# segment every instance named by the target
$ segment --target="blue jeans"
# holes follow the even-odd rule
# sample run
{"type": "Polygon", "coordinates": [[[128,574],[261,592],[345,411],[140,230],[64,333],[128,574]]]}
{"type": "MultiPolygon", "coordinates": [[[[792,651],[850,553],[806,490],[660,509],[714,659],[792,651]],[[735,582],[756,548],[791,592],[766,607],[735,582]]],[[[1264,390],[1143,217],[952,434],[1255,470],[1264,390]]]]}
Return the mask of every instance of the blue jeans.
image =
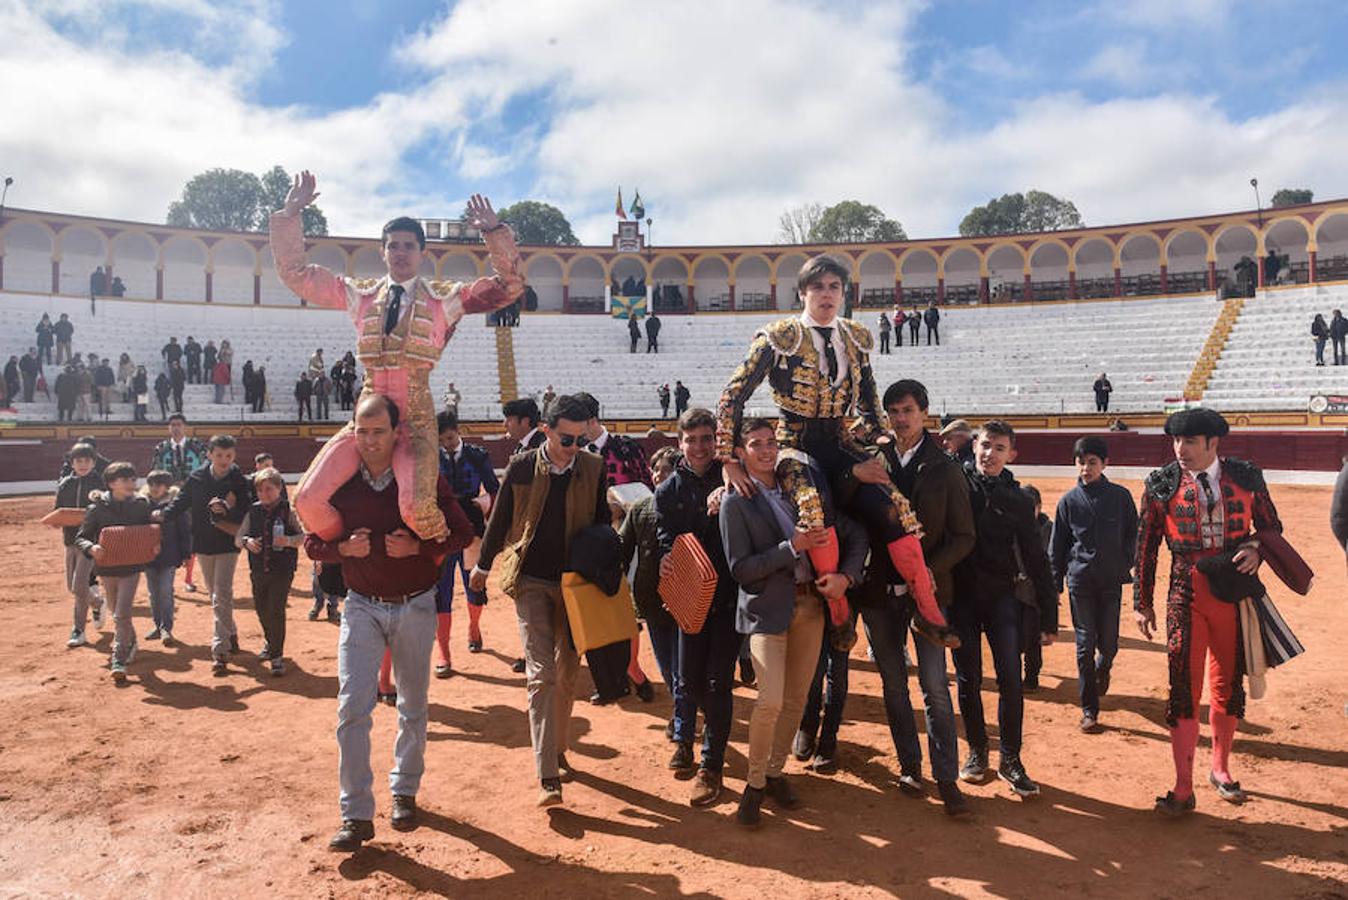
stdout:
{"type": "Polygon", "coordinates": [[[176,566],[165,566],[157,569],[151,567],[145,571],[146,580],[154,626],[162,631],[172,632],[174,621],[174,599],[173,588],[176,566]]]}
{"type": "Polygon", "coordinates": [[[679,639],[680,631],[677,624],[672,621],[655,622],[648,619],[645,624],[654,656],[662,677],[671,693],[673,707],[671,719],[676,740],[683,734],[689,734],[687,740],[691,742],[694,729],[691,723],[695,718],[696,711],[679,680],[679,639]]]}
{"type": "Polygon", "coordinates": [[[806,700],[799,730],[817,738],[817,748],[820,755],[831,756],[836,750],[836,741],[849,688],[848,667],[850,652],[833,650],[829,630],[826,626],[823,634],[819,658],[806,700]],[[825,692],[825,677],[827,677],[827,689],[825,692]]]}
{"type": "Polygon", "coordinates": [[[1068,587],[1075,637],[1080,699],[1082,711],[1097,717],[1099,710],[1099,699],[1096,680],[1098,671],[1109,672],[1118,649],[1122,584],[1102,584],[1090,578],[1077,582],[1069,582],[1068,587]]]}
{"type": "Polygon", "coordinates": [[[704,715],[701,767],[713,773],[721,773],[733,715],[733,678],[742,638],[735,626],[735,606],[728,604],[723,608],[711,610],[701,632],[694,635],[680,631],[678,685],[688,705],[689,716],[676,724],[676,740],[681,743],[693,743],[696,710],[701,707],[704,715]]]}
{"type": "Polygon", "coordinates": [[[988,742],[981,695],[982,669],[981,638],[986,635],[993,657],[999,696],[998,705],[999,747],[1003,758],[1018,756],[1021,749],[1023,722],[1023,699],[1021,675],[1020,630],[1020,603],[1012,594],[990,600],[976,599],[960,600],[968,607],[955,609],[954,622],[962,646],[952,653],[955,665],[959,706],[964,722],[966,738],[971,747],[986,750],[988,742]]]}
{"type": "MultiPolygon", "coordinates": [[[[911,603],[891,603],[861,609],[861,617],[882,681],[882,692],[889,724],[902,772],[919,775],[921,769],[921,747],[909,695],[904,650],[913,612],[911,603]]],[[[924,701],[926,729],[933,778],[939,782],[954,782],[958,775],[958,751],[954,710],[948,684],[946,649],[918,636],[914,641],[919,683],[924,701]]]]}
{"type": "Polygon", "coordinates": [[[394,749],[394,763],[389,779],[392,794],[416,796],[424,769],[428,713],[427,700],[431,653],[436,628],[435,592],[432,587],[402,604],[380,604],[353,590],[349,591],[345,613],[342,617],[338,648],[338,722],[336,732],[339,751],[340,810],[343,819],[373,820],[375,810],[370,759],[370,733],[380,665],[386,648],[390,649],[397,680],[398,731],[394,749]]]}

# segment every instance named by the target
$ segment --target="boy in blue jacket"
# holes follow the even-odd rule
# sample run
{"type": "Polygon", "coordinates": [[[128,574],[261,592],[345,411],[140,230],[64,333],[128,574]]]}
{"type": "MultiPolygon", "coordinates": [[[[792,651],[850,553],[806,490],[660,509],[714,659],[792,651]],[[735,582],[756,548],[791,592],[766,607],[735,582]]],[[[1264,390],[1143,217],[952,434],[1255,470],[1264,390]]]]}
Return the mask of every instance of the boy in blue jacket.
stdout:
{"type": "Polygon", "coordinates": [[[1073,455],[1079,474],[1079,483],[1060,499],[1056,512],[1050,554],[1054,582],[1060,593],[1065,580],[1068,591],[1075,636],[1083,732],[1092,733],[1099,731],[1099,698],[1108,693],[1112,664],[1118,648],[1121,594],[1122,585],[1130,581],[1138,534],[1136,505],[1128,490],[1109,481],[1103,473],[1108,463],[1108,447],[1102,436],[1082,436],[1074,445],[1073,455]]]}
{"type": "MultiPolygon", "coordinates": [[[[161,640],[165,646],[173,646],[174,606],[174,572],[192,555],[191,521],[189,517],[181,516],[161,526],[160,554],[146,567],[146,580],[154,628],[144,636],[146,640],[161,640]]],[[[152,511],[166,509],[176,496],[177,490],[173,485],[174,477],[168,470],[156,469],[147,474],[144,494],[150,502],[152,511]]]]}

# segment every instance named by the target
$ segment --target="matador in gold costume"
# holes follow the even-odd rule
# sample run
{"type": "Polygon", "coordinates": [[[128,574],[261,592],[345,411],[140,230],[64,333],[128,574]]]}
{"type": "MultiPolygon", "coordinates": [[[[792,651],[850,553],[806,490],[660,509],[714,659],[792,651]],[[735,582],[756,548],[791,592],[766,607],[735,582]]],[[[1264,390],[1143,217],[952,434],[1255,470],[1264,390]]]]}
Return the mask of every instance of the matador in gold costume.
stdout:
{"type": "Polygon", "coordinates": [[[883,546],[913,595],[918,614],[950,644],[957,643],[946,628],[921,550],[919,524],[905,497],[893,487],[886,472],[851,431],[848,416],[859,415],[867,433],[863,440],[876,440],[881,434],[877,390],[868,355],[874,339],[864,326],[839,316],[848,277],[847,270],[831,257],[820,256],[807,260],[798,277],[798,289],[804,308],[802,315],[773,322],[756,333],[747,356],[724,389],[718,409],[717,449],[726,479],[740,494],[752,494],[755,487],[732,456],[746,401],[766,378],[780,413],[777,436],[784,453],[779,468],[784,488],[794,496],[802,528],[825,527],[815,488],[811,485],[806,462],[792,456],[805,453],[837,486],[851,479],[862,483],[839,494],[850,497],[847,511],[865,525],[877,552],[883,546]]]}
{"type": "MultiPolygon", "coordinates": [[[[312,304],[348,310],[357,332],[357,356],[365,370],[362,394],[374,392],[392,397],[402,413],[395,445],[393,467],[403,521],[424,540],[440,540],[448,533],[436,500],[436,481],[439,474],[434,404],[428,378],[464,314],[487,312],[507,305],[523,294],[522,264],[510,229],[498,220],[488,200],[476,194],[468,203],[468,222],[481,230],[496,275],[468,283],[429,281],[418,275],[426,240],[419,222],[405,217],[392,220],[383,228],[382,243],[388,275],[375,279],[346,278],[317,265],[306,265],[300,212],[317,197],[315,177],[306,171],[296,178],[283,208],[270,217],[270,242],[276,270],[285,287],[312,304]]],[[[329,501],[335,491],[358,472],[359,464],[354,427],[349,422],[321,448],[298,486],[294,507],[306,530],[330,541],[342,535],[342,521],[329,501]]]]}

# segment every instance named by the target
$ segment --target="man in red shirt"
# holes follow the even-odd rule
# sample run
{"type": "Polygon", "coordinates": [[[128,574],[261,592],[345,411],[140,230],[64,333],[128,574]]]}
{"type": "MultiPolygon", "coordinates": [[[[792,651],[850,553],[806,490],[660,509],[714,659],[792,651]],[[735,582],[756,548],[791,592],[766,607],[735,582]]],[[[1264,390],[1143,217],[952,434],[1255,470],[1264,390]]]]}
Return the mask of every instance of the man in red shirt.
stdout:
{"type": "Polygon", "coordinates": [[[305,550],[315,562],[340,562],[349,591],[338,645],[338,725],[340,804],[343,823],[328,845],[335,851],[353,851],[375,835],[372,821],[375,808],[370,761],[370,732],[380,663],[386,648],[391,652],[398,677],[398,731],[390,780],[392,799],[391,827],[407,832],[417,826],[416,794],[424,768],[428,712],[427,699],[431,653],[436,627],[435,589],[443,559],[467,546],[475,532],[443,476],[438,479],[436,500],[450,530],[446,540],[420,540],[401,517],[392,460],[399,410],[386,395],[368,394],[358,404],[354,418],[354,436],[360,460],[359,472],[339,488],[330,501],[342,520],[342,532],[331,542],[311,534],[306,537],[305,550]]]}

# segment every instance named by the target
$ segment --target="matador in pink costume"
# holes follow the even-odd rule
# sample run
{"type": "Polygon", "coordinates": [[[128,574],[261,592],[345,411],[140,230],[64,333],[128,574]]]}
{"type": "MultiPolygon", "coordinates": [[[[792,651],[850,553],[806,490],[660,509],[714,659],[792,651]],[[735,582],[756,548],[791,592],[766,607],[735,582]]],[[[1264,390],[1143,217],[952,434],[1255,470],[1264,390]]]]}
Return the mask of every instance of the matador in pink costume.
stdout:
{"type": "MultiPolygon", "coordinates": [[[[307,301],[320,306],[346,309],[357,331],[357,356],[365,370],[362,394],[377,392],[391,397],[402,412],[393,461],[402,518],[423,540],[440,540],[448,533],[436,500],[436,480],[439,475],[434,405],[428,378],[464,314],[486,312],[508,305],[523,293],[522,264],[510,229],[498,220],[488,200],[476,194],[468,203],[468,222],[481,230],[496,275],[468,283],[429,281],[418,276],[426,239],[419,223],[409,218],[393,219],[383,228],[382,243],[388,275],[375,279],[346,278],[318,265],[306,264],[300,212],[317,198],[315,177],[307,171],[296,177],[284,206],[270,217],[270,242],[277,273],[287,288],[307,301]]],[[[328,502],[337,489],[357,473],[359,462],[353,425],[348,423],[322,447],[300,482],[293,505],[305,529],[328,541],[342,536],[341,518],[328,502]]]]}

